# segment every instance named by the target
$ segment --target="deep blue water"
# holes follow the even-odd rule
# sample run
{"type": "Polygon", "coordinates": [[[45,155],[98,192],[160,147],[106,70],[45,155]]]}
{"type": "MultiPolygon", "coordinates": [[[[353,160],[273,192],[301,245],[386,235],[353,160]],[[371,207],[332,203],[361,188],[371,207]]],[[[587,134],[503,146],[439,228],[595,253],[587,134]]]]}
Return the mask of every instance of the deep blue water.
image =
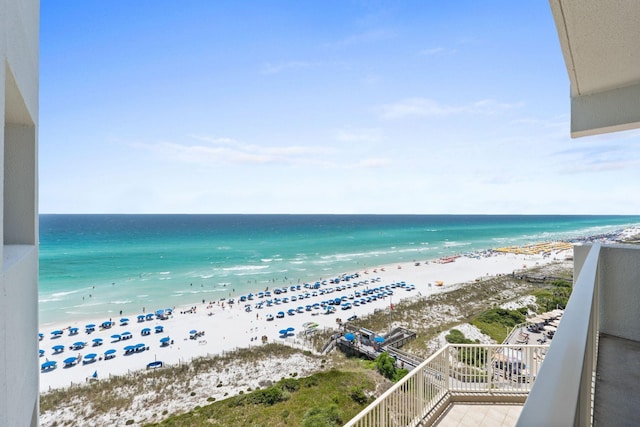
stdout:
{"type": "Polygon", "coordinates": [[[339,274],[397,262],[432,259],[445,255],[488,248],[549,240],[566,239],[603,233],[640,223],[640,217],[622,216],[369,215],[40,215],[40,320],[45,323],[65,319],[79,319],[124,312],[137,312],[143,307],[152,308],[187,304],[265,288],[270,285],[314,281],[339,274]]]}

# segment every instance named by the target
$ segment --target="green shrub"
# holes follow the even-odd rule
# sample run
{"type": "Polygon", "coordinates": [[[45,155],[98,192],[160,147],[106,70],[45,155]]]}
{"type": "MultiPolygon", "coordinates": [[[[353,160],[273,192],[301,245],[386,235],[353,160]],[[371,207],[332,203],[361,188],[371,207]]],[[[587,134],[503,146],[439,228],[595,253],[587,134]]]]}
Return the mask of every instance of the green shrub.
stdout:
{"type": "Polygon", "coordinates": [[[342,418],[337,405],[332,404],[326,407],[316,407],[309,410],[305,415],[303,420],[302,427],[331,427],[338,426],[343,424],[342,418]]]}
{"type": "Polygon", "coordinates": [[[355,386],[351,388],[350,392],[350,396],[352,400],[361,405],[365,404],[368,400],[368,399],[362,387],[358,386],[355,386]]]}
{"type": "Polygon", "coordinates": [[[473,344],[474,342],[473,340],[467,339],[463,333],[460,330],[456,329],[451,329],[449,335],[448,333],[445,337],[446,341],[453,344],[473,344]]]}

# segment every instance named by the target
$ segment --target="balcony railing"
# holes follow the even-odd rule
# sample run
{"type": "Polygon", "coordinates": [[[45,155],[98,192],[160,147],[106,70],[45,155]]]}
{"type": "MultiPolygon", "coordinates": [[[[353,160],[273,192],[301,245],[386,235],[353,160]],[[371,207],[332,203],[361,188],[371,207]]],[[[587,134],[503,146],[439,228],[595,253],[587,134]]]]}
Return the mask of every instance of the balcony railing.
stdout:
{"type": "Polygon", "coordinates": [[[593,417],[593,395],[596,366],[599,324],[599,316],[597,296],[598,268],[600,253],[600,244],[595,244],[590,249],[584,248],[588,253],[581,266],[576,257],[575,285],[561,323],[555,335],[544,365],[518,420],[517,427],[549,425],[578,426],[591,425],[593,417]]]}
{"type": "Polygon", "coordinates": [[[344,426],[373,427],[430,425],[452,402],[524,402],[535,380],[548,347],[544,345],[453,345],[449,344],[418,366],[344,426]]]}

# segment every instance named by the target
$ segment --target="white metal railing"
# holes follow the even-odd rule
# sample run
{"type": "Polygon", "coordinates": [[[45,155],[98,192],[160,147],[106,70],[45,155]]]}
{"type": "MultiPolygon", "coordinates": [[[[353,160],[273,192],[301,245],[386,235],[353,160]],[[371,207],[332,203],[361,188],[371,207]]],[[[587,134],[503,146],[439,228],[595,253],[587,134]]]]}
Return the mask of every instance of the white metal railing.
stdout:
{"type": "Polygon", "coordinates": [[[413,370],[345,425],[345,427],[362,427],[415,426],[426,418],[431,417],[447,398],[455,394],[459,402],[465,398],[472,402],[475,396],[493,396],[496,402],[504,400],[503,396],[527,394],[531,388],[537,375],[548,346],[544,345],[512,345],[502,344],[488,345],[474,344],[456,345],[448,344],[413,370]]]}
{"type": "Polygon", "coordinates": [[[561,322],[539,375],[522,411],[517,424],[518,427],[551,425],[574,426],[592,425],[592,388],[596,365],[598,324],[597,275],[600,245],[595,243],[589,251],[575,282],[574,288],[561,322]]]}

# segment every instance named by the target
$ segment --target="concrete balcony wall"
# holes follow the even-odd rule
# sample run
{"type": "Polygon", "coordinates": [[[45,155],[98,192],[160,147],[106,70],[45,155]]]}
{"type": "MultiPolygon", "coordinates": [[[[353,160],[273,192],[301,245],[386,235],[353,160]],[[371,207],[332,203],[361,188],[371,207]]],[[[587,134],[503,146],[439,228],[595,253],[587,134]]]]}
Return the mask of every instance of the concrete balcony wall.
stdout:
{"type": "Polygon", "coordinates": [[[0,426],[38,426],[39,389],[38,348],[38,258],[37,157],[39,46],[39,0],[0,0],[0,164],[2,168],[0,187],[0,242],[0,347],[0,426]]]}

